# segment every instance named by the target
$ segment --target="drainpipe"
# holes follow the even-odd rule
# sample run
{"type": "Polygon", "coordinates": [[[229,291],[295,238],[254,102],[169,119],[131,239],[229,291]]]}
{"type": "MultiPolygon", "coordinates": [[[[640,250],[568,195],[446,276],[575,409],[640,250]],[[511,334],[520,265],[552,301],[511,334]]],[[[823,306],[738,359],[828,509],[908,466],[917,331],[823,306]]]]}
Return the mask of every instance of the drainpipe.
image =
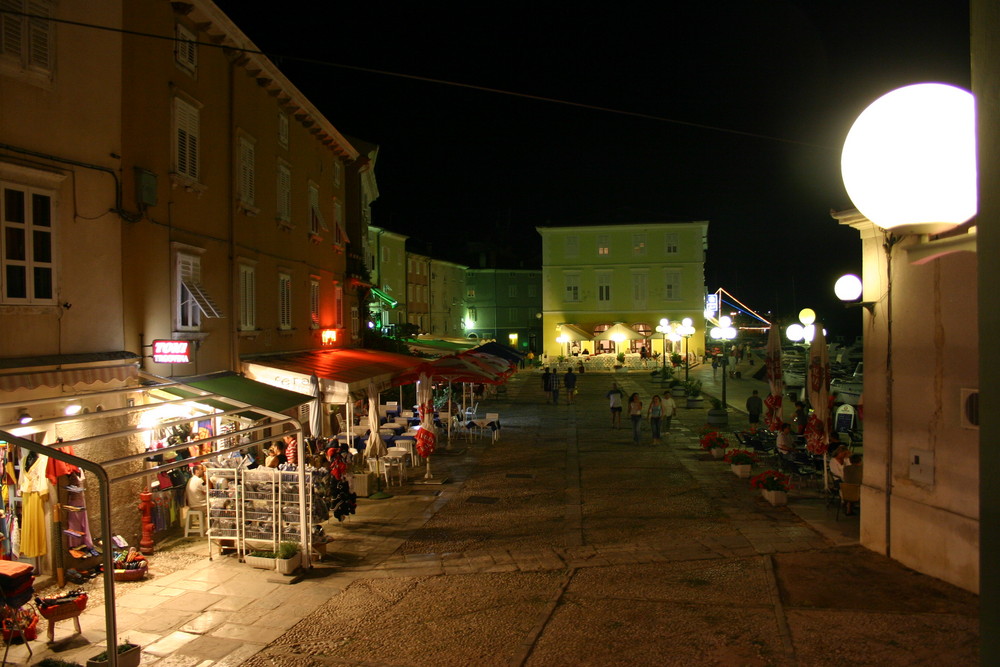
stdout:
{"type": "Polygon", "coordinates": [[[235,65],[230,57],[228,64],[229,73],[228,82],[228,100],[227,104],[228,124],[227,146],[230,168],[230,173],[227,184],[229,202],[228,231],[228,277],[230,281],[229,300],[230,323],[229,327],[230,341],[230,366],[236,372],[242,374],[239,351],[239,324],[242,313],[238,313],[236,307],[240,285],[238,270],[236,260],[235,227],[236,205],[234,187],[234,166],[233,161],[237,159],[234,152],[235,116],[234,104],[235,88],[235,65]]]}

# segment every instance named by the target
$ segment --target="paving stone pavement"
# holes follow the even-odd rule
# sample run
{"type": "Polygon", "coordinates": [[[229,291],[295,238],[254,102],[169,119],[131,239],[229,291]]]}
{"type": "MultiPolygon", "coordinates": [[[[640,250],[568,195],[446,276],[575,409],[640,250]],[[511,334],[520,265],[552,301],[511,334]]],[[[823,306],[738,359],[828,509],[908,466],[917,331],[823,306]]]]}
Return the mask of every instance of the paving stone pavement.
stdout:
{"type": "MultiPolygon", "coordinates": [[[[804,603],[795,582],[805,569],[798,558],[827,569],[840,584],[864,589],[868,582],[836,574],[841,563],[859,564],[877,556],[857,547],[857,520],[837,520],[818,489],[801,489],[791,495],[789,507],[771,507],[721,462],[712,460],[696,444],[705,411],[681,409],[664,444],[653,447],[646,424],[643,445],[632,444],[630,425],[611,430],[605,394],[612,381],[647,400],[660,390],[647,372],[589,373],[579,378],[576,404],[546,404],[537,371],[524,371],[511,380],[506,399],[483,401],[504,423],[498,442],[454,433],[449,447],[430,459],[437,484],[421,484],[424,469],[412,470],[407,485],[390,488],[392,499],[360,499],[357,514],[343,523],[330,522],[328,556],[297,582],[250,568],[231,557],[205,558],[205,541],[180,540],[170,552],[190,556],[176,571],[157,576],[154,555],[149,580],[122,593],[117,601],[120,635],[144,646],[143,665],[514,665],[653,664],[766,665],[975,664],[978,639],[977,598],[892,564],[881,563],[878,576],[899,582],[900,604],[883,594],[876,604],[804,603]],[[838,627],[850,630],[852,642],[832,643],[825,633],[838,627]],[[911,602],[927,598],[927,609],[911,602]]],[[[103,610],[92,608],[85,614],[83,639],[57,624],[55,645],[33,642],[35,657],[28,662],[24,647],[12,647],[13,664],[31,664],[47,655],[84,662],[103,640],[103,610]]],[[[737,409],[753,385],[746,379],[727,394],[737,409]]],[[[734,410],[731,428],[744,426],[746,417],[734,410]]]]}

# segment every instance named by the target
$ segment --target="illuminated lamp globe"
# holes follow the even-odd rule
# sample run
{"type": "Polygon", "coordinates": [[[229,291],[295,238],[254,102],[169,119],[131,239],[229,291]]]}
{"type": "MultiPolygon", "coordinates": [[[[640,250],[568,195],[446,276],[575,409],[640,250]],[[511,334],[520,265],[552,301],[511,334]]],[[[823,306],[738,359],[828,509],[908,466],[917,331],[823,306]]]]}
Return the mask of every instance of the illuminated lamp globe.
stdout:
{"type": "Polygon", "coordinates": [[[842,301],[850,302],[855,301],[861,297],[862,291],[862,283],[859,277],[853,274],[846,274],[837,280],[834,286],[834,290],[837,297],[842,301]]]}
{"type": "Polygon", "coordinates": [[[665,328],[669,326],[669,319],[667,318],[662,318],[659,322],[660,326],[665,328]]]}
{"type": "Polygon", "coordinates": [[[815,336],[815,324],[810,324],[802,328],[802,337],[803,341],[808,342],[812,342],[815,336]]]}
{"type": "Polygon", "coordinates": [[[786,337],[790,340],[794,342],[802,340],[803,336],[803,329],[802,325],[798,324],[792,324],[787,327],[786,332],[786,337]]]}
{"type": "Polygon", "coordinates": [[[721,328],[719,327],[713,327],[710,331],[710,337],[714,339],[719,339],[721,336],[721,328]]]}
{"type": "Polygon", "coordinates": [[[876,100],[857,118],[845,141],[841,159],[842,177],[848,194],[857,209],[879,227],[898,230],[902,233],[937,234],[967,221],[977,214],[977,177],[974,97],[967,90],[939,83],[921,83],[897,89],[876,100]]]}
{"type": "Polygon", "coordinates": [[[693,325],[693,321],[691,318],[687,317],[688,318],[683,318],[682,323],[682,325],[686,327],[690,327],[693,325]]]}
{"type": "Polygon", "coordinates": [[[732,322],[731,318],[728,316],[723,316],[719,318],[719,325],[723,328],[727,328],[731,326],[732,322]]]}
{"type": "Polygon", "coordinates": [[[798,313],[799,321],[804,325],[810,325],[814,323],[816,319],[816,314],[814,310],[810,308],[804,308],[798,313]]]}

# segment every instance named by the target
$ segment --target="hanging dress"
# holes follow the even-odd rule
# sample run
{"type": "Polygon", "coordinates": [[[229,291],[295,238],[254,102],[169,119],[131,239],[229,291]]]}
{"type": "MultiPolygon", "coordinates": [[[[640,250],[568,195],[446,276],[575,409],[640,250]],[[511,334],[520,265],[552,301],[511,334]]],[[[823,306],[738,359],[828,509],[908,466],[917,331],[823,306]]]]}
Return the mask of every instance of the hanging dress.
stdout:
{"type": "Polygon", "coordinates": [[[24,459],[22,472],[19,482],[22,498],[22,519],[20,541],[21,557],[37,557],[47,554],[47,538],[44,506],[48,495],[48,482],[46,472],[48,457],[39,455],[35,460],[30,454],[24,459]]]}

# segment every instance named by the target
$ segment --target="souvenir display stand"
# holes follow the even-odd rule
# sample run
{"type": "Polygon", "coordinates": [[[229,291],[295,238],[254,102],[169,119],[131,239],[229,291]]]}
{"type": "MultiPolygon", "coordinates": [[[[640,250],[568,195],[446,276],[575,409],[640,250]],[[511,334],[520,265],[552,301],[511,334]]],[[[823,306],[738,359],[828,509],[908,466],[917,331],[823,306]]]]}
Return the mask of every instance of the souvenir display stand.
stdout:
{"type": "Polygon", "coordinates": [[[32,652],[28,641],[35,638],[37,626],[37,616],[26,606],[34,595],[33,583],[34,579],[32,566],[24,563],[9,561],[0,561],[0,598],[3,634],[6,645],[3,660],[5,665],[10,645],[15,639],[23,640],[31,657],[32,652]]]}
{"type": "Polygon", "coordinates": [[[242,555],[242,547],[240,539],[240,527],[242,523],[237,493],[239,474],[237,469],[221,468],[206,468],[206,478],[210,481],[207,493],[208,510],[206,534],[209,542],[209,558],[212,559],[212,543],[218,543],[222,546],[234,546],[242,555]]]}

